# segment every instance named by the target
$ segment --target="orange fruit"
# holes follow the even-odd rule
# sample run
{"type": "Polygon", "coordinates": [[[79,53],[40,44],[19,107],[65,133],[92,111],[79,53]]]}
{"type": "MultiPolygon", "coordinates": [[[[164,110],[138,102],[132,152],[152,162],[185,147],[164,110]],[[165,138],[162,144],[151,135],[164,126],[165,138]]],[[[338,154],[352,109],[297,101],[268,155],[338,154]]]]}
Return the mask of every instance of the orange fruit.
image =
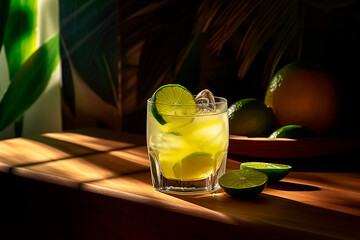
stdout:
{"type": "Polygon", "coordinates": [[[338,119],[340,104],[339,90],[333,77],[322,69],[313,65],[298,63],[291,63],[280,69],[273,77],[269,83],[266,93],[264,102],[267,106],[271,107],[277,120],[278,127],[289,125],[300,125],[308,128],[318,134],[325,134],[335,127],[338,119]]]}

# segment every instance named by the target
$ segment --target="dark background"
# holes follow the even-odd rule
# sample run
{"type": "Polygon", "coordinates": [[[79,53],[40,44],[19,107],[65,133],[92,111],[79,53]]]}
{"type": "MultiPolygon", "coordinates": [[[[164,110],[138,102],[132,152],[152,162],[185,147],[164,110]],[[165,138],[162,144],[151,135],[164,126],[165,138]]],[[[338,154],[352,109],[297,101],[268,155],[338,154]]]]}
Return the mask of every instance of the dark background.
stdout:
{"type": "MultiPolygon", "coordinates": [[[[209,36],[203,32],[188,55],[192,56],[183,63],[183,70],[178,75],[174,75],[174,69],[169,69],[167,65],[171,66],[180,60],[175,57],[181,47],[189,41],[185,34],[193,25],[197,10],[202,1],[171,1],[167,16],[160,10],[147,18],[142,18],[142,22],[131,21],[134,14],[164,1],[111,0],[113,1],[97,1],[77,17],[72,16],[70,23],[68,16],[88,3],[84,1],[70,4],[66,1],[60,1],[60,19],[62,36],[68,38],[67,47],[71,49],[71,44],[77,45],[71,60],[81,78],[103,101],[103,107],[95,105],[89,114],[83,110],[84,106],[75,104],[75,97],[85,89],[76,89],[74,82],[72,71],[69,67],[69,60],[62,51],[63,85],[63,120],[65,129],[84,127],[102,127],[122,130],[128,132],[145,133],[146,123],[146,101],[158,87],[164,84],[174,82],[182,84],[195,94],[205,88],[210,89],[215,95],[227,98],[229,105],[242,98],[253,97],[263,100],[266,88],[261,77],[266,58],[269,52],[269,45],[265,45],[256,57],[245,77],[240,80],[237,75],[239,64],[236,60],[233,45],[238,43],[235,35],[223,48],[221,54],[211,54],[206,47],[206,42],[209,36]],[[109,106],[114,109],[112,116],[100,112],[109,106]],[[80,38],[88,33],[90,37],[80,45],[76,38],[80,38]],[[103,57],[107,57],[108,67],[103,66],[97,61],[103,57]],[[138,39],[139,36],[147,40],[145,44],[138,39]],[[108,124],[117,120],[122,124],[108,124]],[[181,24],[170,24],[179,20],[181,24]],[[109,68],[111,73],[111,79],[107,73],[109,68]],[[175,39],[175,45],[168,42],[175,39]],[[113,41],[117,35],[117,41],[113,41]]],[[[325,66],[336,78],[342,93],[342,104],[341,125],[345,131],[358,130],[359,115],[358,110],[359,72],[360,36],[360,1],[351,0],[337,1],[313,0],[315,1],[304,1],[304,18],[301,60],[315,63],[325,66]]],[[[277,69],[295,60],[298,47],[297,43],[292,43],[278,64],[277,69]]],[[[87,105],[91,106],[96,101],[89,97],[87,105]]]]}

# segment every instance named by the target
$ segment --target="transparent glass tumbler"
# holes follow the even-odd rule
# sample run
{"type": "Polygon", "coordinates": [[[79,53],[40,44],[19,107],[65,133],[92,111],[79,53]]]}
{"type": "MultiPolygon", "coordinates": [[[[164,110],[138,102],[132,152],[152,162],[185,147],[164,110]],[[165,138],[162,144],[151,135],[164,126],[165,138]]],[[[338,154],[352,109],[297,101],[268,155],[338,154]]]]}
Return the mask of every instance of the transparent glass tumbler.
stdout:
{"type": "MultiPolygon", "coordinates": [[[[229,138],[229,133],[227,109],[227,100],[219,97],[215,97],[216,110],[211,112],[200,112],[202,105],[197,105],[195,113],[191,111],[180,111],[186,113],[181,115],[172,115],[160,116],[163,121],[159,121],[159,116],[153,110],[154,104],[150,98],[147,102],[147,144],[153,185],[156,190],[164,192],[172,192],[188,194],[198,192],[212,192],[219,189],[218,178],[225,173],[229,138]]],[[[178,105],[175,107],[181,109],[194,108],[194,106],[178,105]]]]}

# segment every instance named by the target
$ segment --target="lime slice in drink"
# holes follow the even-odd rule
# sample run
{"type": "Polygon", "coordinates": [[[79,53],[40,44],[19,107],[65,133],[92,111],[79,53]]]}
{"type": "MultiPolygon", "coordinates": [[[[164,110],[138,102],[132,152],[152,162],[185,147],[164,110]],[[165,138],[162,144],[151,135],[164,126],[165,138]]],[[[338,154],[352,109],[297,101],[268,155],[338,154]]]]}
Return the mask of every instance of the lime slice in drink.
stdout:
{"type": "Polygon", "coordinates": [[[268,182],[271,183],[277,182],[284,178],[290,171],[292,167],[289,165],[273,163],[255,162],[245,162],[247,163],[243,163],[240,165],[240,169],[250,169],[259,171],[265,173],[268,177],[268,182]]]}
{"type": "Polygon", "coordinates": [[[263,173],[258,171],[245,169],[246,170],[234,170],[226,173],[220,177],[219,182],[222,189],[228,194],[234,197],[239,198],[250,198],[254,197],[263,191],[264,188],[268,179],[267,175],[263,173]]]}
{"type": "Polygon", "coordinates": [[[197,108],[196,103],[194,97],[191,92],[184,87],[180,85],[176,84],[169,84],[162,86],[155,91],[152,97],[154,104],[151,110],[154,117],[159,123],[163,125],[169,122],[186,122],[194,120],[192,117],[185,117],[193,115],[197,112],[197,108]],[[181,115],[181,118],[177,117],[181,115]]]}
{"type": "Polygon", "coordinates": [[[176,178],[184,180],[198,180],[207,178],[213,171],[214,165],[214,158],[211,154],[204,152],[195,152],[183,158],[179,161],[173,166],[173,170],[176,178]]]}

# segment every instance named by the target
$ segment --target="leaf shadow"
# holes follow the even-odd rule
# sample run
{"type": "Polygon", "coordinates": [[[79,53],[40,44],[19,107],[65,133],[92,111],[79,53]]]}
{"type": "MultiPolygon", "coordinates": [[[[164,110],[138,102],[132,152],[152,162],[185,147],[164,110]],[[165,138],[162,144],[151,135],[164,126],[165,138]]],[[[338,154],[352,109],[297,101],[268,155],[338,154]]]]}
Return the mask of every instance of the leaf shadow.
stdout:
{"type": "Polygon", "coordinates": [[[279,190],[284,191],[317,191],[322,190],[319,188],[314,186],[302,184],[296,183],[294,183],[282,181],[281,182],[269,184],[267,184],[267,188],[279,190]]]}

